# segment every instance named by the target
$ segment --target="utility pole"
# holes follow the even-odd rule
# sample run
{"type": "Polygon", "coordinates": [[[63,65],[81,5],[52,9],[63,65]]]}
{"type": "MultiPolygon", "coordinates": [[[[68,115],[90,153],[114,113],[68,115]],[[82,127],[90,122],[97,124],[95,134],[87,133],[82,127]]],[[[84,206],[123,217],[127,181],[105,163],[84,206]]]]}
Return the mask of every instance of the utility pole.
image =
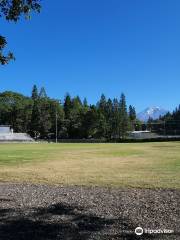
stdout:
{"type": "Polygon", "coordinates": [[[56,112],[56,121],[55,119],[56,123],[56,144],[58,139],[58,138],[57,134],[58,135],[57,120],[57,109],[56,112]]]}

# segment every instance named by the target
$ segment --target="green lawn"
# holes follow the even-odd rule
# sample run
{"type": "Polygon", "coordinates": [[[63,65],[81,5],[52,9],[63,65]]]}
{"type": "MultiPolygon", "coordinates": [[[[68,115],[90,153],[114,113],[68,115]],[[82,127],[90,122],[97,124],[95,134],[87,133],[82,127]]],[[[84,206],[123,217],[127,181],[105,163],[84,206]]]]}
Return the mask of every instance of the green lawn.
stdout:
{"type": "Polygon", "coordinates": [[[155,188],[180,188],[180,142],[166,142],[162,143],[144,143],[122,144],[50,144],[46,143],[42,144],[0,144],[0,181],[23,182],[44,183],[53,184],[76,185],[94,185],[103,186],[126,187],[155,188]]]}

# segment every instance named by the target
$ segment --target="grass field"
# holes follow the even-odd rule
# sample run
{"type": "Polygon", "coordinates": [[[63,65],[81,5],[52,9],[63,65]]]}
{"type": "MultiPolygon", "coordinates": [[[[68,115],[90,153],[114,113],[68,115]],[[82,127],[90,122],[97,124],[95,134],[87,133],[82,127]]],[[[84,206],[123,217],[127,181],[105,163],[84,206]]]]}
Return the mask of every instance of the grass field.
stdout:
{"type": "Polygon", "coordinates": [[[0,181],[42,183],[72,185],[95,185],[102,186],[125,187],[156,188],[180,188],[180,142],[160,142],[158,143],[109,144],[50,144],[46,143],[42,144],[0,144],[0,181]]]}

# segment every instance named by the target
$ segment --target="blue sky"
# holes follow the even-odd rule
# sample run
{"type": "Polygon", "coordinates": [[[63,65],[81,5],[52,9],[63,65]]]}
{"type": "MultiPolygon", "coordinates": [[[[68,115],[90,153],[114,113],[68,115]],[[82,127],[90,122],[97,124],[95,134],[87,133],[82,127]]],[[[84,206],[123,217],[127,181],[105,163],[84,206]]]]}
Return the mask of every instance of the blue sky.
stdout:
{"type": "Polygon", "coordinates": [[[30,95],[31,89],[33,84],[45,87],[49,96],[60,99],[63,99],[66,92],[68,92],[73,96],[78,94],[82,98],[86,96],[89,103],[95,103],[103,92],[108,97],[119,97],[122,91],[126,95],[128,104],[133,104],[139,112],[148,106],[158,105],[171,110],[180,104],[179,92],[180,84],[180,0],[174,0],[85,0],[53,0],[55,1],[42,0],[42,10],[41,14],[34,15],[30,21],[22,20],[16,24],[6,22],[0,18],[0,34],[6,36],[8,41],[8,50],[12,50],[16,57],[16,61],[6,66],[0,66],[0,91],[10,90],[20,92],[26,95],[30,95]]]}

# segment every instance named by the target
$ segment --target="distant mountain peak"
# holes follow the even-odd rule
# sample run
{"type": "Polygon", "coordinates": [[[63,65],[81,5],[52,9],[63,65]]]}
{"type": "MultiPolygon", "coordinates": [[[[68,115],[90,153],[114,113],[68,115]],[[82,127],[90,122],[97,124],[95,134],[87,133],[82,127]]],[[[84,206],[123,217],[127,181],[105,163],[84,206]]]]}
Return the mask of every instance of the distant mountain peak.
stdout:
{"type": "Polygon", "coordinates": [[[149,118],[152,118],[154,120],[160,118],[158,117],[163,116],[169,111],[167,110],[166,110],[158,106],[152,106],[147,108],[141,112],[137,114],[137,118],[142,121],[148,121],[149,118]]]}

